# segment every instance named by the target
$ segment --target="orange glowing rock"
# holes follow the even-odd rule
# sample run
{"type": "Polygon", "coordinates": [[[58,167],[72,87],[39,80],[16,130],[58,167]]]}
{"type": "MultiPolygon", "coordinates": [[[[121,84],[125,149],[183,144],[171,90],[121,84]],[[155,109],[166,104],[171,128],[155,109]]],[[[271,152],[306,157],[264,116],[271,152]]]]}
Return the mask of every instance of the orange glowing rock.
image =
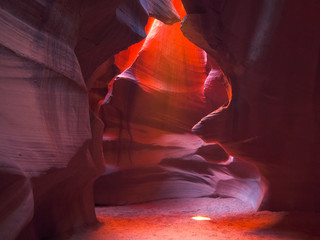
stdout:
{"type": "MultiPolygon", "coordinates": [[[[119,54],[115,55],[115,63],[121,72],[131,66],[131,65],[135,60],[145,41],[145,39],[141,41],[135,44],[134,44],[127,49],[123,51],[122,50],[119,54]]],[[[145,32],[148,34],[153,24],[154,20],[153,18],[149,18],[148,22],[145,28],[145,32]]]]}
{"type": "MultiPolygon", "coordinates": [[[[114,82],[111,101],[106,98],[105,104],[109,103],[126,118],[130,118],[131,122],[138,123],[154,127],[156,125],[162,129],[178,129],[176,131],[190,131],[191,127],[203,116],[213,110],[210,102],[208,102],[204,94],[203,87],[208,74],[207,67],[207,57],[205,52],[184,37],[180,29],[180,24],[167,25],[155,19],[148,35],[141,49],[132,64],[133,55],[137,50],[138,45],[124,53],[119,54],[116,58],[116,63],[120,69],[130,65],[129,67],[118,76],[114,82]],[[127,62],[121,54],[127,55],[127,62]],[[128,97],[123,98],[124,95],[128,97]]],[[[179,4],[175,3],[176,8],[181,18],[185,15],[185,11],[181,2],[179,4]]]]}
{"type": "MultiPolygon", "coordinates": [[[[98,179],[95,185],[95,199],[97,204],[115,205],[123,202],[130,203],[136,203],[158,199],[209,196],[215,193],[225,196],[232,196],[250,202],[255,209],[259,205],[261,192],[260,179],[248,174],[248,171],[241,171],[241,176],[234,171],[234,166],[244,165],[242,161],[237,159],[230,161],[227,165],[215,166],[219,172],[223,171],[227,177],[228,181],[219,181],[219,187],[215,188],[217,181],[215,170],[202,156],[193,153],[197,151],[199,141],[189,135],[193,125],[210,112],[227,105],[231,98],[231,90],[226,78],[213,58],[208,57],[204,51],[189,41],[182,33],[180,29],[180,24],[167,25],[155,20],[143,45],[132,64],[133,55],[136,50],[131,49],[127,52],[128,62],[122,62],[120,54],[115,58],[119,68],[131,65],[114,79],[113,89],[106,98],[101,108],[101,114],[106,127],[104,134],[106,153],[108,164],[116,165],[121,170],[117,173],[107,174],[98,179]],[[130,193],[124,191],[124,187],[130,189],[130,193]],[[149,176],[147,180],[143,180],[145,176],[149,176]]],[[[181,18],[185,15],[181,2],[175,1],[175,6],[181,18]]],[[[224,154],[224,160],[228,159],[228,154],[224,154]]],[[[244,170],[248,169],[245,165],[244,170]]]]}
{"type": "MultiPolygon", "coordinates": [[[[141,50],[132,66],[121,74],[118,78],[125,78],[132,79],[136,78],[140,85],[147,89],[151,88],[160,91],[164,91],[185,92],[189,91],[194,92],[196,91],[201,92],[207,75],[206,68],[206,53],[185,38],[180,30],[180,24],[176,24],[172,26],[168,26],[161,22],[156,20],[154,22],[141,50]]],[[[184,8],[180,5],[179,13],[184,8]]]]}

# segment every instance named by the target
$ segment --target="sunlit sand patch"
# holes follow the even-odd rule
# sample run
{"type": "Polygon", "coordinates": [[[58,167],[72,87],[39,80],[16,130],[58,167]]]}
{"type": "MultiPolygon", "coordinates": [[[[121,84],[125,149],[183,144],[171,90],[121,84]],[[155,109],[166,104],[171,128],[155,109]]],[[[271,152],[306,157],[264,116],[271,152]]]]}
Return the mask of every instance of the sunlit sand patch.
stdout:
{"type": "Polygon", "coordinates": [[[195,216],[191,218],[194,220],[201,221],[209,221],[212,219],[208,217],[199,216],[195,216]]]}

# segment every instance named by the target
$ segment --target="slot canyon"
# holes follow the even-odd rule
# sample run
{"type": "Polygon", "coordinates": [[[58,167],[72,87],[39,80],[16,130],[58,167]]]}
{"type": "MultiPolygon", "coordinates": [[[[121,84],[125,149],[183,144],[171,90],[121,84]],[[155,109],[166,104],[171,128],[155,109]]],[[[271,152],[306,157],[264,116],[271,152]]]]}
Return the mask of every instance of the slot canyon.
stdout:
{"type": "Polygon", "coordinates": [[[30,0],[20,1],[0,0],[0,83],[1,125],[0,154],[0,240],[70,239],[74,240],[95,239],[125,240],[188,239],[320,239],[320,160],[317,149],[320,145],[320,0],[312,0],[52,0],[30,0]]]}

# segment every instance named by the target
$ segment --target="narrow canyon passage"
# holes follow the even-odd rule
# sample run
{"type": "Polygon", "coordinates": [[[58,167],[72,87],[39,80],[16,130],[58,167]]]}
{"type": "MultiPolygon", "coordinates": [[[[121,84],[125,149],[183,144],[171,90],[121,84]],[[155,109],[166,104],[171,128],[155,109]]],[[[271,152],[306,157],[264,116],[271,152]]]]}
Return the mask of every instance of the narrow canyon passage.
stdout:
{"type": "MultiPolygon", "coordinates": [[[[218,144],[205,142],[189,130],[204,116],[228,104],[228,85],[224,75],[216,62],[208,60],[205,52],[187,39],[180,30],[180,23],[167,25],[157,20],[149,21],[149,30],[146,39],[115,56],[115,62],[122,72],[116,76],[109,91],[100,108],[102,119],[106,125],[103,139],[104,158],[107,164],[105,174],[96,180],[94,190],[97,217],[101,224],[97,229],[75,233],[71,239],[193,239],[204,239],[234,237],[239,233],[244,238],[243,230],[225,233],[226,229],[216,231],[222,226],[212,227],[213,221],[208,225],[192,220],[194,216],[209,216],[215,219],[254,213],[259,206],[263,197],[265,188],[257,169],[246,162],[228,155],[218,144]]],[[[186,14],[181,1],[175,1],[175,7],[182,20],[186,14]]],[[[218,220],[222,223],[229,220],[218,220]]]]}
{"type": "MultiPolygon", "coordinates": [[[[98,206],[96,212],[100,223],[99,227],[79,230],[70,238],[76,240],[89,238],[100,239],[260,239],[317,239],[320,234],[318,230],[319,215],[304,215],[300,213],[292,216],[285,212],[255,212],[262,200],[266,188],[257,169],[247,162],[229,155],[216,143],[207,143],[189,131],[201,117],[228,104],[230,94],[230,90],[224,75],[218,65],[212,58],[208,60],[205,52],[194,45],[182,35],[179,23],[170,26],[156,20],[149,22],[149,31],[145,41],[115,55],[116,62],[122,71],[115,79],[112,92],[108,94],[101,107],[102,116],[106,116],[104,120],[106,128],[103,139],[104,155],[107,162],[107,171],[95,183],[95,202],[98,206]],[[194,221],[193,216],[203,216],[210,217],[210,221],[194,221]],[[281,230],[281,222],[285,222],[285,231],[281,230]]],[[[176,2],[176,9],[182,19],[186,14],[181,3],[176,2]]]]}
{"type": "MultiPolygon", "coordinates": [[[[115,56],[116,62],[120,67],[127,65],[129,66],[116,76],[108,93],[101,106],[100,111],[105,127],[103,138],[104,158],[107,164],[106,173],[97,179],[94,190],[95,203],[99,205],[115,205],[132,204],[164,199],[198,197],[234,197],[251,204],[253,209],[257,209],[260,205],[264,195],[265,187],[258,170],[250,163],[234,157],[225,152],[223,148],[215,143],[206,143],[197,136],[191,132],[192,127],[203,117],[212,112],[217,112],[227,106],[230,101],[228,94],[230,86],[218,64],[212,65],[213,60],[209,61],[206,52],[192,43],[185,37],[180,29],[180,23],[166,25],[158,20],[154,20],[143,44],[136,45],[115,56]],[[141,50],[136,51],[139,45],[141,50]]],[[[175,7],[181,20],[185,17],[186,13],[180,1],[175,1],[175,7]]]]}
{"type": "Polygon", "coordinates": [[[319,173],[320,113],[320,0],[277,0],[42,0],[10,1],[0,0],[0,240],[79,239],[300,239],[319,239],[320,183],[319,173]],[[204,216],[211,219],[199,221],[191,217],[204,216]]]}

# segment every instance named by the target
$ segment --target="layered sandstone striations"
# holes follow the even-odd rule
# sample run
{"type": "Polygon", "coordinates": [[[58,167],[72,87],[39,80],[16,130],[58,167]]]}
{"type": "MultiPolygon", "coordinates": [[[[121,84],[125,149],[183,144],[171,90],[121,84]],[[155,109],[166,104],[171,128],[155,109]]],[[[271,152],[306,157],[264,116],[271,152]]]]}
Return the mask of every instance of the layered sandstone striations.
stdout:
{"type": "MultiPolygon", "coordinates": [[[[0,3],[0,99],[1,105],[0,176],[1,200],[0,239],[33,239],[50,237],[83,224],[96,222],[92,185],[96,178],[104,172],[106,160],[109,165],[105,175],[97,181],[102,204],[143,201],[168,197],[231,196],[250,202],[256,208],[265,189],[258,172],[247,160],[257,165],[269,183],[268,206],[274,209],[319,209],[318,147],[320,143],[319,116],[320,103],[319,54],[320,34],[319,1],[281,0],[204,0],[198,1],[182,0],[188,16],[177,12],[170,0],[111,0],[11,1],[5,0],[0,3]],[[149,16],[157,18],[146,41],[135,48],[125,59],[114,55],[146,37],[145,29],[149,16]],[[215,144],[207,144],[189,132],[195,123],[194,132],[209,142],[218,142],[226,152],[215,144]],[[182,36],[178,24],[167,27],[182,19],[181,31],[195,46],[182,36]],[[119,72],[111,92],[109,83],[119,72]],[[130,55],[140,51],[137,58],[130,55]],[[109,193],[117,193],[113,199],[109,193]],[[99,104],[106,98],[101,109],[99,104]],[[127,195],[131,191],[137,195],[127,195]]],[[[179,1],[173,1],[179,7],[179,1]]]]}
{"type": "MultiPolygon", "coordinates": [[[[104,170],[104,163],[102,151],[102,139],[103,123],[94,113],[89,116],[88,89],[103,89],[116,73],[112,58],[115,53],[126,48],[145,37],[144,28],[150,15],[170,24],[179,20],[177,15],[170,1],[117,1],[35,1],[0,1],[0,33],[1,125],[1,208],[0,239],[13,239],[17,237],[24,239],[36,239],[52,236],[86,223],[96,222],[92,192],[92,183],[104,170]],[[98,67],[107,69],[106,80],[95,83],[103,74],[96,71],[98,67]]],[[[95,98],[91,97],[91,110],[96,111],[95,98]]]]}

